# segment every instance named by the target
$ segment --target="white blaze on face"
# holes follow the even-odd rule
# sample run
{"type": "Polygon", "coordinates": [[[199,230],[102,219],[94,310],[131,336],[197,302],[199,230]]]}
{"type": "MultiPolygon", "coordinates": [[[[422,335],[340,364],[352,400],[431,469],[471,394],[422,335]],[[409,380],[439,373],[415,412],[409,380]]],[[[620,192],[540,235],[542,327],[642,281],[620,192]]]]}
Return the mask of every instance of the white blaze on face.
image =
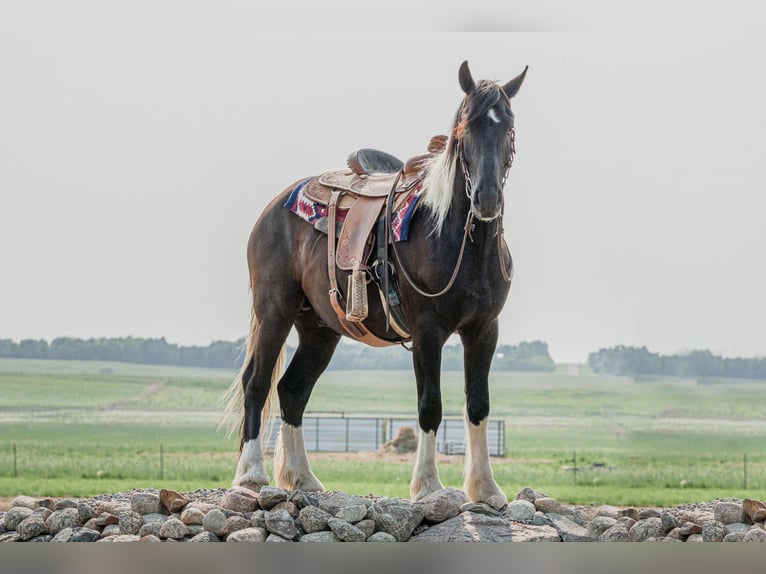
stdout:
{"type": "Polygon", "coordinates": [[[500,120],[496,113],[495,109],[494,108],[490,108],[487,114],[487,115],[492,121],[496,123],[500,123],[500,120]]]}

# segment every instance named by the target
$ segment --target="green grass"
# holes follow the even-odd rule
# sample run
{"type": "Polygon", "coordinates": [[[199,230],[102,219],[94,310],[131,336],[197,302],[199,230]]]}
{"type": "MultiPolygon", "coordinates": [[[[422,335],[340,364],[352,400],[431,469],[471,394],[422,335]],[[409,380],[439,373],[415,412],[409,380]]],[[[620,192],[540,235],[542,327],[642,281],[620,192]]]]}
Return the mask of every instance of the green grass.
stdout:
{"type": "MultiPolygon", "coordinates": [[[[731,496],[766,499],[766,381],[715,380],[700,384],[692,379],[607,377],[589,374],[573,375],[563,368],[554,373],[494,373],[491,378],[492,417],[506,420],[507,459],[494,459],[494,473],[500,485],[511,496],[528,485],[570,503],[598,503],[664,506],[731,496]],[[748,455],[747,489],[743,489],[743,454],[748,455]],[[578,472],[571,471],[576,453],[578,472]]],[[[204,370],[85,362],[0,360],[0,495],[83,496],[142,487],[160,487],[188,490],[229,486],[235,468],[237,440],[217,430],[222,396],[234,374],[204,370]],[[14,477],[12,444],[16,443],[18,476],[14,477]],[[160,480],[160,444],[163,450],[160,480]]],[[[307,411],[415,416],[415,382],[410,372],[330,372],[320,378],[307,411]]],[[[407,497],[412,465],[407,462],[312,456],[313,469],[328,489],[366,494],[407,497]]],[[[463,405],[463,374],[444,373],[442,387],[444,414],[459,415],[463,405]]],[[[439,465],[445,486],[462,486],[462,461],[452,459],[439,465]]]]}

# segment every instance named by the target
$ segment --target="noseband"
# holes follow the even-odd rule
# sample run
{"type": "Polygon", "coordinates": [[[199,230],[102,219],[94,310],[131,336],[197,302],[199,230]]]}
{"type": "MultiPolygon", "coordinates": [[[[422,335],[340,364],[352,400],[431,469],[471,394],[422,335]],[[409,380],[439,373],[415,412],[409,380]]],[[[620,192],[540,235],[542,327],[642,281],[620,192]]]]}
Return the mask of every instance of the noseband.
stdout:
{"type": "MultiPolygon", "coordinates": [[[[460,162],[465,182],[465,194],[471,201],[473,192],[472,187],[472,182],[468,165],[465,156],[465,152],[462,143],[462,137],[457,142],[458,157],[460,162]]],[[[512,166],[516,151],[515,146],[515,127],[510,130],[510,152],[508,160],[508,166],[505,171],[500,187],[501,193],[503,199],[502,192],[504,188],[512,166]]],[[[502,216],[502,208],[501,213],[493,219],[502,216]]]]}

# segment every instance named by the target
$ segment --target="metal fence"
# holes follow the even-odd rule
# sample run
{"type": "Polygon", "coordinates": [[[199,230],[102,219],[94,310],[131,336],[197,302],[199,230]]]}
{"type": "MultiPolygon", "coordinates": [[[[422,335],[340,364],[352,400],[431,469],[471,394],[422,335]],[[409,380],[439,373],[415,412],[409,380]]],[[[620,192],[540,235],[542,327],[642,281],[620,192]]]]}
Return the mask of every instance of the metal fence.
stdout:
{"type": "MultiPolygon", "coordinates": [[[[394,437],[400,427],[409,426],[418,431],[417,419],[372,417],[320,416],[304,416],[303,421],[304,442],[307,452],[348,452],[371,451],[380,449],[386,441],[394,437]]],[[[437,451],[446,454],[461,454],[465,452],[465,426],[462,418],[444,418],[437,434],[437,451]]],[[[505,456],[505,420],[488,420],[488,450],[491,456],[505,456]]],[[[277,418],[267,449],[274,448],[281,421],[277,418]]]]}

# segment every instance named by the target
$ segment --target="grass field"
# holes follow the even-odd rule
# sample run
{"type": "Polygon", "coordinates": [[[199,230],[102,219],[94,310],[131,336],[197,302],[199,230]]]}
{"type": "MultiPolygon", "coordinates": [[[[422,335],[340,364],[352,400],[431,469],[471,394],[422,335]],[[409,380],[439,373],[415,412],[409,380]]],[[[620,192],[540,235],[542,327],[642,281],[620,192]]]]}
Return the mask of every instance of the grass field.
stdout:
{"type": "MultiPolygon", "coordinates": [[[[730,496],[766,499],[766,381],[719,380],[712,384],[677,378],[640,379],[570,374],[564,368],[554,373],[496,373],[491,376],[492,417],[505,419],[507,457],[494,460],[495,477],[509,496],[529,485],[569,503],[601,503],[663,506],[730,496]]],[[[141,487],[163,487],[183,490],[229,486],[236,463],[236,440],[217,429],[222,395],[234,373],[218,370],[66,361],[19,361],[0,359],[0,497],[17,495],[80,496],[141,487]]],[[[410,372],[329,372],[321,378],[309,404],[309,411],[414,416],[415,386],[410,372]]],[[[413,457],[385,458],[368,454],[309,454],[316,473],[329,489],[365,494],[407,496],[413,457]]],[[[461,373],[443,374],[444,414],[459,414],[463,403],[461,373]]],[[[440,472],[445,486],[462,485],[462,457],[441,457],[440,472]]]]}

